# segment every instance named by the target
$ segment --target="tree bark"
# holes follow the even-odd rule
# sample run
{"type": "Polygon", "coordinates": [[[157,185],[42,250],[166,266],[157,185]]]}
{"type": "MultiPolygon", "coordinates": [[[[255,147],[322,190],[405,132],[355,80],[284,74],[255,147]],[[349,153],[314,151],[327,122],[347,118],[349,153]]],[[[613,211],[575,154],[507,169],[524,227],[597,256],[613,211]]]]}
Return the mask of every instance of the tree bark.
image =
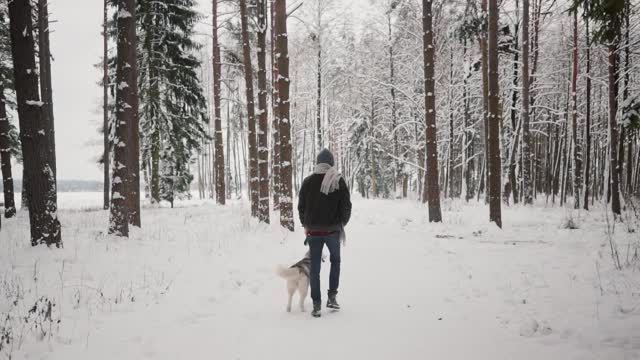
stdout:
{"type": "Polygon", "coordinates": [[[571,88],[572,110],[572,128],[573,156],[573,187],[574,209],[580,209],[580,193],[581,181],[580,177],[581,173],[580,150],[578,139],[578,133],[577,114],[578,110],[577,97],[578,60],[578,33],[577,10],[573,14],[574,25],[573,23],[573,55],[571,88]]]}
{"type": "Polygon", "coordinates": [[[258,84],[259,89],[258,98],[259,108],[258,112],[259,116],[258,137],[258,161],[259,183],[259,220],[266,223],[270,222],[270,212],[269,175],[269,168],[268,157],[269,153],[268,144],[268,129],[269,125],[268,118],[267,89],[266,60],[267,11],[267,7],[266,0],[260,0],[257,2],[258,10],[258,84]]]}
{"type": "Polygon", "coordinates": [[[317,80],[316,109],[316,125],[317,147],[317,151],[320,152],[323,147],[322,120],[322,50],[319,37],[318,36],[317,65],[317,72],[316,76],[317,80]]]}
{"type": "MultiPolygon", "coordinates": [[[[484,159],[484,168],[482,176],[484,177],[480,183],[480,189],[484,189],[485,193],[485,202],[489,203],[489,198],[490,178],[487,169],[488,161],[489,163],[490,151],[488,142],[489,118],[489,100],[488,53],[488,47],[486,29],[482,29],[480,39],[481,61],[482,85],[483,113],[483,131],[484,159]]],[[[482,14],[485,19],[487,18],[488,10],[487,0],[482,0],[481,5],[482,14]]]]}
{"type": "MultiPolygon", "coordinates": [[[[623,103],[625,103],[629,97],[630,75],[630,0],[625,0],[625,33],[624,37],[625,41],[625,50],[624,54],[625,58],[624,73],[624,78],[623,103]]],[[[634,132],[630,128],[627,132],[626,137],[621,137],[620,144],[621,142],[621,151],[620,162],[623,162],[624,150],[623,139],[626,140],[627,150],[625,187],[628,194],[632,193],[633,186],[632,185],[633,163],[633,148],[634,132]]],[[[620,180],[622,181],[622,176],[620,180]]]]}
{"type": "Polygon", "coordinates": [[[103,9],[103,91],[103,209],[109,209],[110,195],[110,143],[109,139],[110,135],[109,122],[108,99],[109,78],[108,67],[108,0],[104,0],[103,9]]]}
{"type": "Polygon", "coordinates": [[[617,100],[618,100],[617,47],[614,43],[608,46],[608,80],[609,90],[608,94],[609,106],[609,127],[610,155],[611,183],[612,206],[612,210],[615,215],[621,215],[619,188],[619,181],[618,144],[618,126],[616,117],[618,107],[617,100]]]}
{"type": "MultiPolygon", "coordinates": [[[[589,210],[589,198],[591,166],[591,92],[592,88],[591,77],[591,48],[589,24],[589,18],[588,16],[584,18],[585,24],[586,52],[586,103],[585,126],[585,158],[584,181],[584,194],[583,207],[585,210],[589,210]]],[[[586,9],[584,10],[588,13],[589,2],[587,0],[585,3],[586,9]]]]}
{"type": "Polygon", "coordinates": [[[280,199],[279,201],[280,185],[280,143],[279,126],[278,103],[278,69],[275,56],[278,53],[276,37],[276,33],[277,19],[275,13],[275,4],[274,0],[271,0],[271,54],[272,78],[272,97],[272,113],[273,117],[272,122],[272,167],[273,191],[274,209],[279,209],[280,199]]]}
{"type": "MultiPolygon", "coordinates": [[[[221,69],[220,46],[218,39],[218,0],[212,0],[212,38],[213,60],[213,75],[214,109],[214,139],[215,161],[216,200],[219,205],[225,205],[226,201],[226,188],[227,186],[225,176],[225,159],[221,119],[221,69]]],[[[227,136],[227,142],[231,141],[227,136]]],[[[227,149],[227,156],[229,155],[227,149]]]]}
{"type": "Polygon", "coordinates": [[[53,169],[51,155],[55,150],[54,145],[51,141],[53,128],[49,118],[49,111],[40,100],[38,88],[38,77],[34,69],[36,68],[32,24],[32,8],[29,0],[13,0],[8,5],[10,21],[11,47],[13,60],[13,67],[20,128],[20,135],[25,172],[28,178],[29,216],[30,221],[31,243],[34,246],[42,244],[62,246],[61,233],[61,227],[57,217],[56,175],[53,169]]]}
{"type": "Polygon", "coordinates": [[[294,231],[294,222],[292,196],[292,155],[291,132],[289,112],[290,111],[289,88],[290,84],[289,73],[289,59],[288,50],[286,0],[275,0],[275,9],[277,21],[276,33],[278,54],[276,56],[278,68],[278,86],[279,90],[278,113],[280,117],[280,125],[279,129],[281,152],[280,174],[281,178],[280,207],[280,221],[282,226],[291,231],[294,231]]]}
{"type": "Polygon", "coordinates": [[[427,168],[425,182],[428,201],[429,217],[429,222],[442,222],[440,203],[440,193],[439,188],[437,138],[436,119],[435,96],[435,81],[434,77],[435,69],[435,56],[433,26],[432,0],[423,0],[423,40],[425,88],[426,146],[426,162],[427,168]]]}
{"type": "Polygon", "coordinates": [[[48,5],[47,0],[38,0],[38,31],[39,35],[38,40],[40,75],[40,81],[41,99],[44,103],[45,108],[48,114],[51,132],[49,132],[51,146],[50,150],[50,164],[54,174],[57,174],[55,147],[55,132],[53,108],[51,72],[51,58],[49,34],[48,5]]]}
{"type": "Polygon", "coordinates": [[[488,162],[489,176],[489,193],[490,221],[495,222],[498,227],[502,228],[501,209],[501,161],[499,131],[501,115],[500,103],[498,51],[498,20],[499,16],[497,0],[489,0],[488,46],[489,84],[489,120],[488,140],[489,156],[488,162]]]}
{"type": "Polygon", "coordinates": [[[241,17],[243,58],[248,121],[248,131],[249,163],[249,191],[251,203],[251,215],[258,218],[259,198],[259,186],[257,150],[256,126],[253,83],[253,76],[252,72],[250,39],[248,31],[248,15],[247,11],[246,0],[240,0],[240,13],[241,17]]]}
{"type": "Polygon", "coordinates": [[[10,135],[10,126],[6,110],[6,103],[4,95],[4,89],[0,81],[0,166],[2,174],[3,183],[4,201],[5,212],[4,214],[5,218],[12,218],[16,213],[16,209],[15,204],[11,162],[10,135]]]}
{"type": "Polygon", "coordinates": [[[530,130],[529,124],[530,110],[530,84],[529,61],[530,38],[529,29],[529,15],[530,5],[529,0],[523,0],[522,47],[522,61],[523,65],[522,72],[522,84],[523,88],[522,93],[522,155],[523,197],[525,205],[531,205],[533,202],[533,187],[531,181],[530,130]]]}
{"type": "MultiPolygon", "coordinates": [[[[131,159],[129,152],[134,151],[131,136],[131,128],[134,124],[137,111],[134,107],[137,103],[137,77],[136,66],[137,62],[136,35],[136,0],[118,0],[117,25],[118,30],[117,43],[116,94],[116,122],[114,144],[114,161],[112,175],[112,193],[111,200],[109,233],[114,235],[128,237],[129,231],[130,208],[127,203],[127,197],[132,196],[130,189],[129,172],[134,170],[130,163],[131,159]]],[[[152,197],[153,193],[153,175],[152,177],[152,197]]]]}

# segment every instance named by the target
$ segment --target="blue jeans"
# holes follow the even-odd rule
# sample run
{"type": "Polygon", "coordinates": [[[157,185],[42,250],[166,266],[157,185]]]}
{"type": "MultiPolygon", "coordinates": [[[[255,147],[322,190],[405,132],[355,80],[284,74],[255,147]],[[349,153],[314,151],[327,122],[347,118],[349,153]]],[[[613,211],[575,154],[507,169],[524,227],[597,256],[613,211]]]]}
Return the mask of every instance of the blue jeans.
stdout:
{"type": "Polygon", "coordinates": [[[323,246],[326,244],[330,254],[330,261],[331,265],[329,283],[329,294],[336,294],[339,286],[340,268],[340,240],[339,233],[323,236],[308,236],[307,241],[309,245],[311,258],[310,279],[311,297],[314,303],[321,303],[320,276],[323,246]]]}

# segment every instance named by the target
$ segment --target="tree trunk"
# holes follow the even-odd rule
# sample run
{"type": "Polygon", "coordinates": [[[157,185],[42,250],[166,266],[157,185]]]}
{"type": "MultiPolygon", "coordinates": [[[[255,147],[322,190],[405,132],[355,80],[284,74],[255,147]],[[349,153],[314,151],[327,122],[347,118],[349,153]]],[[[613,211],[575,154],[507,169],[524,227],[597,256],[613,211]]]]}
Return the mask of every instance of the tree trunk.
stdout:
{"type": "Polygon", "coordinates": [[[48,5],[47,0],[38,0],[38,40],[40,75],[40,81],[41,99],[48,114],[51,132],[49,132],[51,147],[49,150],[50,154],[50,165],[54,174],[57,174],[55,147],[55,133],[53,107],[51,71],[51,58],[49,34],[48,5]]]}
{"type": "Polygon", "coordinates": [[[103,9],[103,209],[109,209],[110,195],[110,143],[109,139],[110,135],[109,122],[108,99],[109,101],[108,92],[109,84],[108,61],[108,0],[104,0],[103,9]]]}
{"type": "MultiPolygon", "coordinates": [[[[141,227],[140,200],[140,157],[139,108],[138,81],[138,74],[136,24],[136,15],[132,12],[134,21],[133,24],[133,30],[126,30],[131,32],[128,39],[130,44],[127,56],[128,61],[126,65],[129,69],[124,80],[129,85],[132,90],[129,91],[126,103],[131,106],[132,114],[131,120],[128,124],[128,132],[129,140],[127,146],[127,157],[128,155],[127,170],[126,189],[127,193],[125,201],[128,208],[128,218],[130,224],[137,227],[141,227]]],[[[132,5],[135,11],[136,0],[134,0],[132,5]]],[[[121,84],[122,80],[116,83],[121,84]]]]}
{"type": "Polygon", "coordinates": [[[14,190],[12,174],[11,160],[10,137],[10,126],[6,110],[6,103],[4,95],[4,89],[0,81],[0,166],[2,174],[3,183],[4,201],[5,212],[4,214],[5,218],[12,218],[16,213],[14,194],[14,190]]]}
{"type": "Polygon", "coordinates": [[[321,151],[323,147],[322,120],[322,50],[319,35],[317,39],[318,44],[317,57],[317,72],[316,76],[317,78],[316,111],[316,121],[317,151],[321,151]]]}
{"type": "MultiPolygon", "coordinates": [[[[514,139],[510,150],[508,154],[508,175],[504,187],[504,201],[508,206],[511,192],[513,192],[514,205],[518,203],[519,198],[517,190],[516,173],[515,175],[517,154],[519,147],[519,141],[521,121],[517,121],[517,111],[516,107],[517,103],[517,96],[519,53],[518,51],[514,51],[513,74],[513,86],[511,100],[511,122],[512,136],[514,139]]],[[[518,49],[519,20],[516,20],[514,27],[514,48],[518,49]]],[[[516,0],[516,12],[519,12],[519,2],[516,0]]]]}
{"type": "Polygon", "coordinates": [[[279,52],[277,48],[276,33],[277,20],[275,12],[275,5],[274,0],[271,0],[271,55],[272,77],[272,112],[273,116],[272,123],[272,128],[273,132],[272,139],[272,167],[273,187],[274,209],[278,210],[280,205],[279,195],[280,193],[280,140],[279,129],[278,100],[279,96],[278,89],[278,70],[275,55],[279,52]]]}
{"type": "MultiPolygon", "coordinates": [[[[453,76],[454,78],[453,66],[454,60],[453,55],[454,51],[451,45],[450,50],[449,79],[449,89],[448,93],[449,111],[449,124],[448,163],[447,167],[448,187],[448,195],[450,199],[454,198],[455,194],[454,183],[455,185],[454,166],[454,112],[453,107],[454,103],[453,88],[453,76]]],[[[447,191],[445,190],[444,194],[446,197],[447,191]]]]}
{"type": "Polygon", "coordinates": [[[495,222],[498,227],[502,228],[501,211],[501,162],[499,130],[501,118],[498,61],[498,20],[499,16],[497,0],[489,0],[488,46],[489,68],[489,117],[488,121],[489,125],[488,137],[489,147],[489,157],[488,161],[489,177],[489,191],[490,221],[495,222]]]}
{"type": "MultiPolygon", "coordinates": [[[[214,106],[214,142],[215,158],[214,162],[215,168],[215,176],[216,202],[220,205],[225,205],[226,199],[226,188],[227,186],[225,176],[225,159],[221,119],[221,70],[220,47],[218,39],[218,22],[217,20],[218,0],[212,0],[212,38],[213,60],[213,84],[214,106]]],[[[226,141],[229,142],[228,136],[226,141]]]]}
{"type": "MultiPolygon", "coordinates": [[[[480,183],[480,189],[485,189],[485,202],[489,203],[489,196],[490,180],[489,173],[487,170],[487,166],[489,159],[489,151],[490,151],[488,142],[489,120],[489,98],[488,55],[488,45],[486,36],[483,32],[480,38],[481,61],[482,83],[483,115],[483,134],[484,156],[484,166],[483,175],[484,177],[480,183]]],[[[488,8],[487,0],[482,0],[481,5],[482,14],[487,19],[488,8]]]]}
{"type": "Polygon", "coordinates": [[[246,0],[240,0],[240,9],[242,33],[244,70],[248,120],[248,131],[249,163],[249,191],[251,203],[251,215],[258,218],[259,196],[258,159],[256,131],[255,109],[254,102],[253,77],[252,72],[250,40],[248,29],[248,16],[246,4],[246,0]]]}
{"type": "MultiPolygon", "coordinates": [[[[151,136],[151,202],[156,204],[160,202],[160,169],[159,171],[160,163],[160,137],[158,131],[154,131],[154,132],[151,136]]],[[[200,177],[199,183],[202,184],[202,175],[200,172],[199,179],[200,177]]],[[[203,194],[204,189],[200,190],[203,194]]],[[[205,195],[200,195],[203,197],[205,195]]]]}
{"type": "MultiPolygon", "coordinates": [[[[624,78],[623,103],[625,103],[629,97],[630,75],[630,0],[625,0],[625,50],[624,54],[625,58],[624,73],[624,78]]],[[[633,130],[629,129],[625,137],[627,147],[626,170],[625,187],[628,194],[632,193],[633,186],[632,185],[633,163],[633,146],[634,134],[633,130]]],[[[624,151],[624,146],[621,146],[621,151],[620,162],[622,162],[624,151]]],[[[620,143],[623,144],[623,137],[621,137],[620,143]]]]}
{"type": "Polygon", "coordinates": [[[619,181],[618,144],[618,126],[616,117],[618,106],[617,102],[618,92],[617,56],[617,46],[611,43],[608,47],[608,65],[609,105],[609,125],[610,157],[611,179],[612,210],[615,215],[621,215],[619,188],[619,181]]]}
{"type": "Polygon", "coordinates": [[[577,96],[578,60],[578,33],[577,10],[573,14],[574,25],[573,23],[573,55],[571,92],[572,106],[572,128],[573,156],[573,187],[574,209],[580,209],[580,193],[581,181],[580,177],[581,173],[580,153],[580,149],[578,141],[578,132],[577,115],[578,111],[577,96]]]}
{"type": "Polygon", "coordinates": [[[51,155],[55,150],[54,145],[51,141],[53,132],[48,110],[40,100],[37,74],[32,70],[36,68],[32,24],[32,8],[29,0],[13,0],[8,5],[10,21],[11,46],[13,61],[13,67],[20,128],[20,135],[25,172],[28,179],[29,215],[30,220],[31,244],[35,246],[41,244],[62,246],[61,227],[57,217],[56,177],[53,167],[51,155]]]}
{"type": "MultiPolygon", "coordinates": [[[[584,18],[585,24],[586,52],[586,103],[585,126],[585,159],[584,182],[584,196],[583,207],[585,210],[589,210],[589,192],[591,168],[591,90],[592,86],[591,79],[591,49],[589,25],[589,18],[588,16],[584,18]]],[[[584,11],[589,12],[588,8],[589,3],[587,0],[584,5],[588,7],[584,11]]]]}
{"type": "Polygon", "coordinates": [[[276,55],[279,75],[278,78],[279,98],[278,105],[278,113],[280,117],[280,131],[281,161],[280,174],[281,178],[280,207],[280,219],[281,225],[291,231],[294,231],[294,222],[292,196],[292,158],[291,127],[289,113],[290,109],[289,90],[290,81],[289,76],[289,59],[288,50],[286,0],[275,0],[275,9],[277,21],[276,33],[278,54],[276,55]]]}
{"type": "Polygon", "coordinates": [[[530,105],[530,92],[529,53],[530,46],[529,21],[529,15],[530,5],[529,0],[523,0],[522,47],[522,61],[523,65],[522,72],[522,119],[522,157],[523,197],[525,205],[531,205],[533,202],[533,187],[531,181],[531,166],[530,143],[531,143],[529,127],[530,105]]]}
{"type": "MultiPolygon", "coordinates": [[[[132,195],[129,188],[133,185],[129,181],[129,172],[134,170],[130,163],[131,158],[129,152],[134,150],[131,137],[131,128],[134,124],[137,111],[133,106],[137,104],[137,75],[135,63],[137,63],[136,12],[135,0],[118,0],[118,7],[117,26],[118,30],[117,45],[116,92],[116,130],[114,142],[114,164],[112,174],[112,188],[109,233],[114,235],[128,237],[130,209],[127,203],[127,197],[132,195]]],[[[151,165],[156,167],[153,171],[157,171],[157,163],[151,165]]],[[[152,175],[152,183],[155,181],[152,175]]]]}
{"type": "Polygon", "coordinates": [[[270,212],[269,175],[269,168],[268,157],[269,153],[268,144],[268,128],[269,124],[268,119],[266,61],[267,9],[266,0],[259,0],[257,4],[258,8],[258,81],[259,91],[258,98],[259,108],[258,112],[259,116],[258,137],[258,161],[259,183],[259,220],[266,223],[270,222],[269,216],[270,212]]]}
{"type": "Polygon", "coordinates": [[[442,220],[440,205],[440,193],[439,188],[437,139],[436,122],[435,93],[435,81],[434,77],[435,69],[435,56],[433,26],[432,0],[423,0],[423,40],[425,88],[426,146],[426,173],[425,182],[428,201],[429,217],[429,222],[441,222],[442,220]]]}
{"type": "Polygon", "coordinates": [[[388,31],[389,53],[390,88],[391,102],[391,129],[393,136],[393,150],[394,160],[393,158],[394,168],[393,182],[394,190],[394,199],[397,192],[397,184],[400,177],[400,170],[401,164],[399,160],[399,150],[397,130],[397,115],[396,92],[394,83],[395,81],[395,73],[392,30],[391,13],[391,8],[388,13],[388,31]]]}

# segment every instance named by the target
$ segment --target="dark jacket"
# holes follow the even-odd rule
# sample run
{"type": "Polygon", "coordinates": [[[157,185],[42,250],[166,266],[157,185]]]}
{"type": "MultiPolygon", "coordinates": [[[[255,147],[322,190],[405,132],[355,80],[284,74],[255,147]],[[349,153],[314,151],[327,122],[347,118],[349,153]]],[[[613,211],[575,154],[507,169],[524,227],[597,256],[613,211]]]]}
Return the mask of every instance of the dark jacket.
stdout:
{"type": "Polygon", "coordinates": [[[324,178],[324,174],[313,174],[305,179],[301,187],[299,194],[298,210],[301,223],[308,231],[338,231],[350,221],[352,205],[350,199],[350,194],[346,182],[341,177],[339,189],[327,195],[320,192],[321,185],[324,178]]]}

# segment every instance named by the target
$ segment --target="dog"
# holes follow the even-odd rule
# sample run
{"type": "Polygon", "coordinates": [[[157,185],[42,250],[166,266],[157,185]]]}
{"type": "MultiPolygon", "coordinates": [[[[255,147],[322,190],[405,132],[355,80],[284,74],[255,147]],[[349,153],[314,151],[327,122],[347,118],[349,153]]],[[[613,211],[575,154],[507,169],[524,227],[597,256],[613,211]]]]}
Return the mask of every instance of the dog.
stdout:
{"type": "MultiPolygon", "coordinates": [[[[291,313],[293,295],[298,291],[300,312],[305,312],[304,303],[308,293],[309,287],[310,270],[311,262],[310,253],[308,250],[303,259],[289,267],[279,266],[276,273],[281,277],[285,279],[287,283],[288,300],[286,311],[291,313]]],[[[326,257],[323,253],[322,260],[324,262],[326,257]]]]}

